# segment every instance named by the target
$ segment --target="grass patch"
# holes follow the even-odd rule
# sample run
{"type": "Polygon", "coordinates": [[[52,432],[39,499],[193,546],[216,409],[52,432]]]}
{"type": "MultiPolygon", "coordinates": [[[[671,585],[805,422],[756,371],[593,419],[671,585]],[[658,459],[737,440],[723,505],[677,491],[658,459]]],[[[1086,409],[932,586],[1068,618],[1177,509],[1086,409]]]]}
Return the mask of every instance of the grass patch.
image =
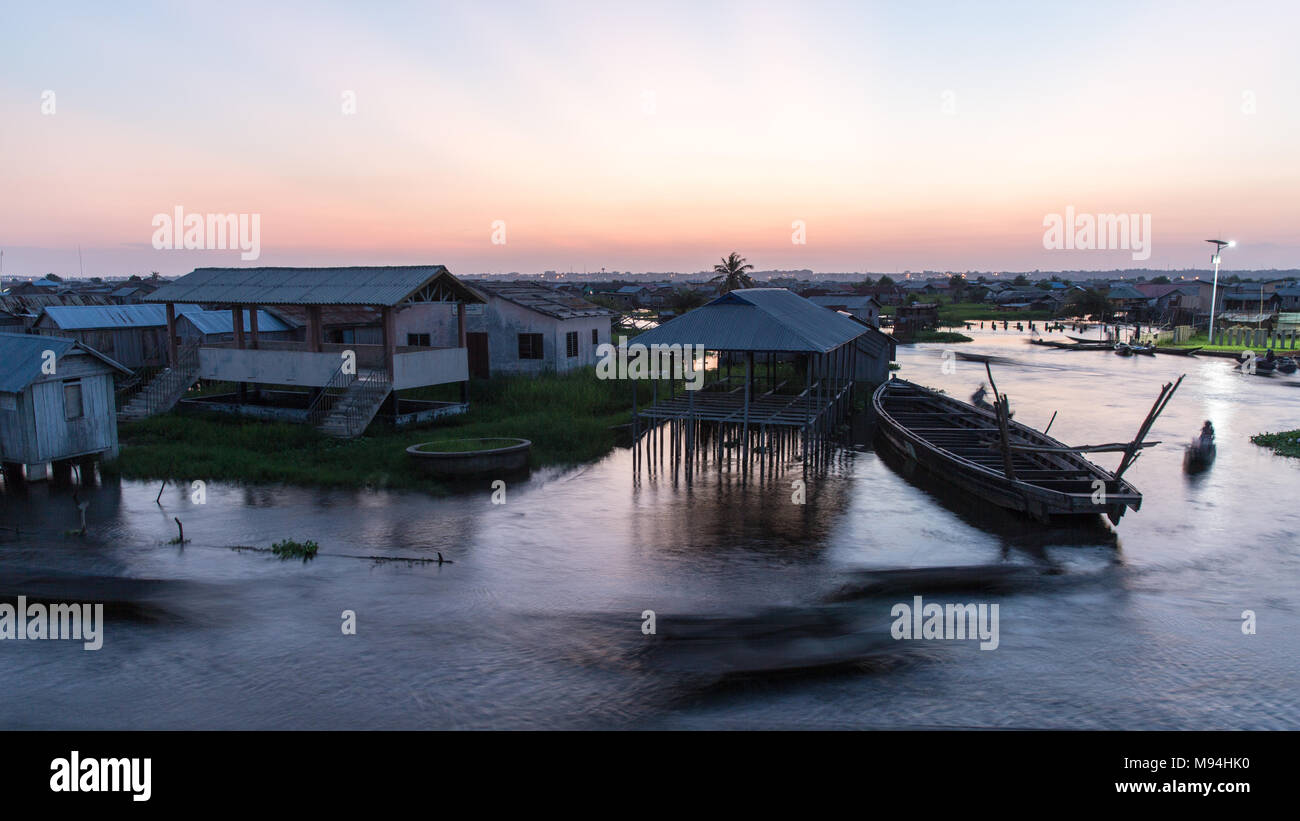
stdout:
{"type": "MultiPolygon", "coordinates": [[[[441,494],[447,488],[414,468],[404,448],[434,440],[516,436],[532,440],[531,462],[534,467],[588,463],[612,450],[616,436],[611,427],[630,421],[631,387],[627,381],[597,379],[593,368],[561,375],[502,377],[471,383],[471,409],[465,414],[440,419],[434,428],[392,431],[376,423],[367,435],[353,440],[332,439],[305,425],[254,420],[215,414],[171,413],[120,425],[120,457],[104,469],[130,479],[201,479],[255,483],[284,483],[303,486],[419,489],[441,494]]],[[[649,386],[641,386],[641,402],[647,402],[649,386]]]]}
{"type": "Polygon", "coordinates": [[[271,545],[271,552],[283,560],[294,558],[300,558],[306,561],[315,557],[319,547],[315,541],[309,540],[301,543],[293,540],[286,539],[271,545]]]}
{"type": "Polygon", "coordinates": [[[931,329],[925,329],[916,332],[907,342],[919,343],[924,342],[956,343],[973,341],[972,338],[958,332],[939,331],[931,329]]]}
{"type": "MultiPolygon", "coordinates": [[[[1170,344],[1162,344],[1158,347],[1167,348],[1189,348],[1200,347],[1207,351],[1226,352],[1238,353],[1244,351],[1249,350],[1259,355],[1264,355],[1270,347],[1266,344],[1260,346],[1246,345],[1208,345],[1208,335],[1198,334],[1183,342],[1176,345],[1170,344]]],[[[1274,351],[1277,356],[1295,356],[1300,355],[1300,350],[1292,350],[1288,348],[1275,347],[1274,351]]]]}
{"type": "Polygon", "coordinates": [[[1296,458],[1300,458],[1300,429],[1275,433],[1262,433],[1251,437],[1251,441],[1257,445],[1269,448],[1279,455],[1296,458]]]}

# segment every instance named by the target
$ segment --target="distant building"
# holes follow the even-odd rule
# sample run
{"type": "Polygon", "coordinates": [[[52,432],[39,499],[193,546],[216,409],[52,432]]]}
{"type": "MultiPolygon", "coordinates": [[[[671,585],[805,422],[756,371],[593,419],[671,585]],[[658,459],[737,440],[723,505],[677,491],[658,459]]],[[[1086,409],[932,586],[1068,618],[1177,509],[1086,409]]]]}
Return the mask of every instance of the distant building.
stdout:
{"type": "Polygon", "coordinates": [[[827,295],[808,297],[810,301],[817,305],[846,313],[858,320],[872,327],[879,327],[881,305],[873,296],[853,295],[827,295]]]}
{"type": "Polygon", "coordinates": [[[611,342],[611,325],[615,312],[573,294],[560,292],[539,284],[479,280],[465,283],[485,296],[487,304],[470,309],[465,323],[470,373],[473,378],[485,378],[496,373],[520,373],[561,372],[596,364],[597,345],[611,342]]]}
{"type": "MultiPolygon", "coordinates": [[[[40,334],[74,339],[129,368],[160,367],[166,363],[167,354],[166,335],[166,313],[163,305],[118,305],[96,306],[51,305],[44,308],[34,324],[35,330],[40,334]]],[[[201,310],[197,305],[178,306],[178,311],[201,310]]]]}
{"type": "Polygon", "coordinates": [[[98,456],[115,457],[118,449],[114,386],[115,376],[130,373],[124,366],[73,339],[26,334],[0,333],[0,458],[7,482],[17,481],[50,463],[56,478],[64,477],[74,462],[85,462],[98,456]]]}
{"type": "MultiPolygon", "coordinates": [[[[177,334],[183,344],[198,340],[210,344],[235,342],[234,318],[231,311],[181,311],[176,320],[177,334]]],[[[260,339],[271,341],[288,341],[294,339],[294,328],[267,310],[259,310],[257,318],[260,339]]],[[[252,315],[245,308],[243,320],[245,328],[252,328],[252,315]]]]}

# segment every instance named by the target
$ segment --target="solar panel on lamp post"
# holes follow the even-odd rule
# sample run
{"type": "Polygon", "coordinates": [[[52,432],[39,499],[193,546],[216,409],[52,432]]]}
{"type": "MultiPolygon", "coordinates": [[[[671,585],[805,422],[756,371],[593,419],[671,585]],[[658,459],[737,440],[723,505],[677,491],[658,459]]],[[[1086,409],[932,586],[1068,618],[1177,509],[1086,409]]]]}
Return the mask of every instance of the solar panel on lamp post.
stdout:
{"type": "Polygon", "coordinates": [[[1212,259],[1214,266],[1214,271],[1208,333],[1207,338],[1210,345],[1214,344],[1213,334],[1215,309],[1217,305],[1217,283],[1220,261],[1220,253],[1223,247],[1235,247],[1235,241],[1225,241],[1218,239],[1207,240],[1216,247],[1212,259]]]}

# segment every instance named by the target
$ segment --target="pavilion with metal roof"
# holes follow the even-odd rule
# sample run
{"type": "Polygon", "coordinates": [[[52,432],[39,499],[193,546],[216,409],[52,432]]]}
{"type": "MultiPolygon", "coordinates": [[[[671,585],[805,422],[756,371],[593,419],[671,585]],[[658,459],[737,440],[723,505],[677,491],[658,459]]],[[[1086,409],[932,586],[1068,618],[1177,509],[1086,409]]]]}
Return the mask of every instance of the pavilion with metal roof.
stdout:
{"type": "Polygon", "coordinates": [[[693,444],[702,426],[711,426],[720,458],[725,438],[733,434],[747,460],[752,443],[757,452],[771,455],[768,433],[774,430],[792,431],[801,438],[804,452],[820,444],[851,411],[854,385],[876,371],[869,361],[883,356],[892,359],[893,341],[873,328],[781,288],[752,288],[732,291],[632,339],[630,346],[645,346],[655,363],[665,350],[705,351],[705,365],[699,388],[678,393],[675,381],[669,380],[669,396],[660,399],[658,378],[652,381],[652,401],[649,407],[636,409],[636,382],[634,378],[634,427],[642,421],[684,423],[686,442],[693,444]],[[743,372],[733,375],[733,368],[743,362],[743,372]]]}

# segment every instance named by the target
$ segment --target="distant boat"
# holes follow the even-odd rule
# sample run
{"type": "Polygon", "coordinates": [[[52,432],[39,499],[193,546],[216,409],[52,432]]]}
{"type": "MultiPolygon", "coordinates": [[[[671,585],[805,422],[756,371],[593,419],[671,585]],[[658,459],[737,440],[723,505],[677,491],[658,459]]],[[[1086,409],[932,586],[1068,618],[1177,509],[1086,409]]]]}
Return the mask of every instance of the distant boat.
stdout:
{"type": "MultiPolygon", "coordinates": [[[[1028,514],[1044,522],[1054,515],[1105,515],[1115,524],[1128,509],[1137,510],[1143,498],[1139,491],[1120,477],[1138,450],[1154,442],[1072,448],[1036,430],[983,409],[904,380],[892,379],[881,385],[873,395],[873,407],[878,419],[878,430],[886,444],[906,459],[925,467],[941,479],[999,507],[1028,514]],[[1084,451],[1126,451],[1126,456],[1116,474],[1110,472],[1083,458],[1084,451]],[[1003,424],[1008,434],[1003,443],[1003,424]]],[[[1140,440],[1167,399],[1163,392],[1140,434],[1140,440]]]]}
{"type": "Polygon", "coordinates": [[[1208,434],[1201,434],[1186,447],[1184,454],[1184,470],[1189,473],[1196,473],[1207,469],[1214,461],[1216,454],[1216,447],[1212,431],[1208,434]]]}
{"type": "Polygon", "coordinates": [[[1155,356],[1155,349],[1151,346],[1146,346],[1137,344],[1125,343],[1117,343],[1114,347],[1116,354],[1123,356],[1130,356],[1136,354],[1155,356]]]}
{"type": "Polygon", "coordinates": [[[1157,347],[1154,349],[1156,353],[1189,356],[1196,354],[1203,347],[1181,348],[1157,347]]]}

